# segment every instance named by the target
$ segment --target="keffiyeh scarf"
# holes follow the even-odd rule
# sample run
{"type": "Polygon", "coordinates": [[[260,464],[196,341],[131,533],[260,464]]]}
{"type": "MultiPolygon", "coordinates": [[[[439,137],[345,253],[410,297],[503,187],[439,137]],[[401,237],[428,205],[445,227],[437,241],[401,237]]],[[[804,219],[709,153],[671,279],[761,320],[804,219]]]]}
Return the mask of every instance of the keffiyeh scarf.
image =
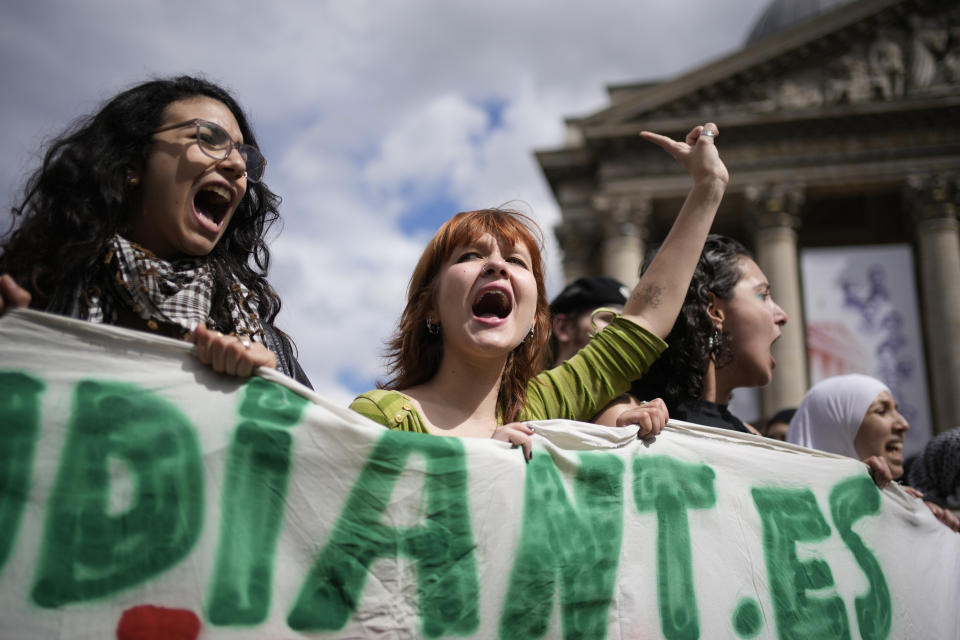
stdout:
{"type": "MultiPolygon", "coordinates": [[[[98,270],[81,288],[73,315],[97,323],[118,324],[120,306],[132,311],[145,321],[150,330],[158,330],[162,327],[172,328],[183,335],[192,331],[200,324],[210,325],[211,299],[215,284],[214,274],[207,259],[193,258],[171,262],[158,258],[151,252],[118,235],[113,238],[98,270]]],[[[212,327],[225,332],[234,333],[263,343],[263,333],[254,297],[244,285],[236,281],[231,285],[227,300],[232,322],[232,327],[212,327]]]]}

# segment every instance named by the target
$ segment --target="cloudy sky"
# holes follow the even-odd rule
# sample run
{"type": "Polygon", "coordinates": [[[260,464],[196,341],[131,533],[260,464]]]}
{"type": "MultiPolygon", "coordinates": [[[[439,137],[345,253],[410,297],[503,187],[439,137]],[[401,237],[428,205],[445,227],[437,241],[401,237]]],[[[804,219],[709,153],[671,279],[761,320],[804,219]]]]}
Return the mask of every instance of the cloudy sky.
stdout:
{"type": "MultiPolygon", "coordinates": [[[[252,118],[263,151],[270,161],[265,180],[282,198],[283,226],[272,240],[273,262],[270,278],[285,302],[278,324],[296,338],[304,366],[318,391],[336,402],[346,403],[382,375],[379,353],[402,308],[406,283],[425,242],[446,218],[458,211],[514,201],[534,216],[548,233],[560,216],[532,153],[562,145],[564,117],[589,113],[606,105],[606,85],[670,78],[738,49],[769,0],[579,0],[563,2],[536,0],[329,0],[248,1],[34,0],[0,5],[0,186],[4,199],[0,230],[9,228],[8,212],[28,171],[35,167],[44,141],[121,89],[152,76],[199,72],[233,90],[252,118]]],[[[556,248],[548,245],[548,291],[553,296],[563,285],[556,248]]]]}

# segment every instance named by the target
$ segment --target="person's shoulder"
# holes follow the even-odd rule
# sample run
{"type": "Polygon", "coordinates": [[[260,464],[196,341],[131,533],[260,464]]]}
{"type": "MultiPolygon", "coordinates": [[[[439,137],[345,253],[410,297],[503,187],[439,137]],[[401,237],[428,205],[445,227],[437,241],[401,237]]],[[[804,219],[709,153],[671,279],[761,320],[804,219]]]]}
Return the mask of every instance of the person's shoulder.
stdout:
{"type": "Polygon", "coordinates": [[[350,405],[350,409],[379,421],[378,417],[381,418],[395,413],[395,406],[401,406],[407,401],[405,396],[398,391],[382,389],[376,389],[364,393],[357,396],[350,405]]]}

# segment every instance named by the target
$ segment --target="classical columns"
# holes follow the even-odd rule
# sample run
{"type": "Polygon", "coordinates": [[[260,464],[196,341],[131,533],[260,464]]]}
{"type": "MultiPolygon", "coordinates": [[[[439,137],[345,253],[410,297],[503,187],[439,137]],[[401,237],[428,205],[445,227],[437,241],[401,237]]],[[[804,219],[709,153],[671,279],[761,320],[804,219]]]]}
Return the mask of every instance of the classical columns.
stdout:
{"type": "Polygon", "coordinates": [[[639,271],[644,256],[643,247],[645,223],[652,205],[648,198],[611,197],[597,196],[594,200],[594,205],[603,221],[600,246],[600,274],[618,279],[632,289],[639,280],[639,271]]]}
{"type": "Polygon", "coordinates": [[[960,195],[960,176],[953,174],[913,175],[908,178],[905,200],[915,223],[920,271],[924,323],[927,337],[927,356],[931,381],[934,430],[938,433],[960,425],[960,235],[958,235],[957,202],[960,195]]]}
{"type": "Polygon", "coordinates": [[[808,387],[808,379],[805,340],[805,324],[803,318],[796,231],[800,223],[800,210],[804,196],[802,186],[793,184],[777,184],[771,186],[749,187],[746,192],[750,218],[756,228],[755,245],[757,262],[769,280],[774,299],[788,316],[788,323],[782,327],[782,337],[773,345],[772,352],[777,364],[772,382],[762,390],[762,413],[766,417],[782,408],[798,406],[808,387]]]}
{"type": "Polygon", "coordinates": [[[595,271],[592,265],[592,257],[595,252],[597,243],[596,232],[596,223],[588,217],[565,216],[563,221],[554,230],[559,245],[563,254],[563,270],[565,279],[568,283],[582,276],[595,275],[595,271]]]}

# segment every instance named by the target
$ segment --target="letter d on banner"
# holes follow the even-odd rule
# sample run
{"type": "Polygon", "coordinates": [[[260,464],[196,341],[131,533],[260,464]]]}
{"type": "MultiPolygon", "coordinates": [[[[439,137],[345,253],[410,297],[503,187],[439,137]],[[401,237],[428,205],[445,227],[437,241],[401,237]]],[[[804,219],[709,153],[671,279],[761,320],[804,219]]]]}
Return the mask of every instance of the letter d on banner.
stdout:
{"type": "Polygon", "coordinates": [[[37,605],[50,608],[103,597],[144,581],[168,569],[187,554],[197,540],[202,524],[204,500],[201,452],[195,432],[186,417],[171,403],[136,385],[112,382],[82,381],[76,387],[73,410],[57,477],[48,505],[48,512],[37,577],[32,596],[37,605]],[[130,496],[121,509],[111,506],[111,469],[124,468],[132,479],[130,496]]]}

